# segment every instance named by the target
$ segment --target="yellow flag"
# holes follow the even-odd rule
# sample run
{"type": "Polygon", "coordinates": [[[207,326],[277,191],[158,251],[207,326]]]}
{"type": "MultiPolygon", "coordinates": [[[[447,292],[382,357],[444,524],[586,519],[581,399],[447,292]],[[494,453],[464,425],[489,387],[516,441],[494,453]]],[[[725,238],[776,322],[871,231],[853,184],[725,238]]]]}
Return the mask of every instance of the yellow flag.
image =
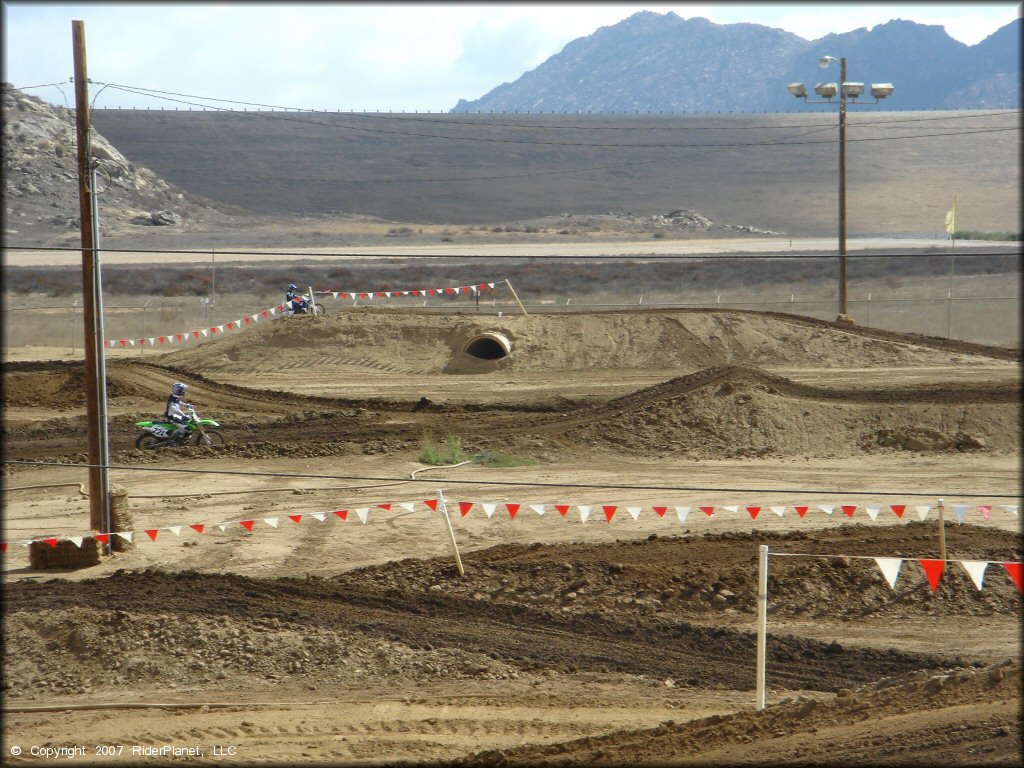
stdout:
{"type": "Polygon", "coordinates": [[[954,197],[953,203],[951,209],[947,212],[945,220],[947,234],[953,235],[956,230],[956,197],[954,197]]]}

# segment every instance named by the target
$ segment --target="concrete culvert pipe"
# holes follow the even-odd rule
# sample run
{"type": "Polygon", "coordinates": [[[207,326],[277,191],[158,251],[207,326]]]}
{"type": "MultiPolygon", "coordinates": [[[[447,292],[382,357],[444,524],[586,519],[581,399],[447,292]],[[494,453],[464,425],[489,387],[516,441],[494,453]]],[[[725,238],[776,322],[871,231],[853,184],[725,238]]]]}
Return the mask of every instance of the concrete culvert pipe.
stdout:
{"type": "Polygon", "coordinates": [[[505,357],[511,353],[511,342],[503,335],[496,332],[486,332],[473,337],[466,345],[463,351],[470,356],[483,360],[497,360],[505,357]]]}

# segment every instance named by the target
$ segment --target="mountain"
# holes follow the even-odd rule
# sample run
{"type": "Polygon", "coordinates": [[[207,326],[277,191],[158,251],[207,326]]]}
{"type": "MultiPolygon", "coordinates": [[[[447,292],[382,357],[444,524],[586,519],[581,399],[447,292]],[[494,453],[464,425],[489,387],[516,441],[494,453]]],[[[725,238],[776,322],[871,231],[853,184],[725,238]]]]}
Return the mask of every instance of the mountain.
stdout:
{"type": "Polygon", "coordinates": [[[847,58],[849,82],[892,82],[896,90],[881,108],[915,110],[1020,108],[1020,18],[973,47],[948,37],[943,27],[900,20],[809,41],[788,32],[756,24],[719,25],[702,18],[684,19],[675,14],[641,11],[621,22],[572,41],[560,52],[512,83],[504,83],[475,101],[460,100],[451,112],[525,112],[586,113],[635,112],[740,113],[821,110],[791,96],[784,86],[797,80],[808,85],[840,79],[838,64],[820,70],[818,60],[823,54],[847,58]]]}

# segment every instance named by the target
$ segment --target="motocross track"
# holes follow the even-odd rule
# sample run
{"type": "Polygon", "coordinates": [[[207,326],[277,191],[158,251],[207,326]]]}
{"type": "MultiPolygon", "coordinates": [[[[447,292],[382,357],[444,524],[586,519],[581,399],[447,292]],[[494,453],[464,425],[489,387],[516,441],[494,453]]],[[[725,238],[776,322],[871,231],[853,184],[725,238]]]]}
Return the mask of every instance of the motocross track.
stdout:
{"type": "MultiPolygon", "coordinates": [[[[767,313],[683,310],[490,317],[329,308],[329,316],[282,318],[178,352],[107,360],[112,480],[128,489],[135,529],[184,524],[180,537],[165,531],[80,571],[31,571],[22,547],[4,553],[4,744],[26,749],[9,763],[42,762],[29,745],[100,744],[202,746],[205,763],[438,764],[708,764],[1017,765],[1021,754],[1021,594],[1001,565],[991,564],[980,592],[960,566],[950,562],[934,593],[917,563],[907,559],[893,590],[870,557],[937,558],[936,518],[826,514],[730,514],[725,504],[907,503],[1018,504],[1021,352],[767,313]],[[159,413],[172,380],[185,380],[198,411],[219,421],[229,444],[221,450],[137,451],[133,422],[159,413]],[[766,710],[754,712],[757,545],[778,553],[829,554],[834,558],[771,558],[766,710]],[[528,466],[435,468],[415,479],[422,442],[457,435],[468,453],[505,452],[532,461],[528,466]],[[443,521],[422,505],[442,488],[449,500],[500,501],[499,515],[452,514],[466,576],[458,576],[443,521]],[[551,509],[555,503],[642,505],[641,515],[586,520],[551,509]],[[194,533],[188,524],[281,515],[281,526],[194,533]],[[511,352],[495,360],[472,357],[466,346],[487,332],[509,339],[511,352]],[[372,506],[368,519],[312,521],[312,511],[372,506]],[[694,504],[685,525],[650,511],[657,504],[694,504]],[[697,512],[697,504],[719,505],[713,518],[697,512]],[[525,503],[513,520],[503,502],[525,503]],[[527,510],[526,503],[549,505],[545,516],[527,510]],[[415,513],[390,506],[416,500],[415,513]]],[[[82,495],[85,420],[81,363],[23,360],[3,363],[5,459],[56,461],[49,467],[6,466],[4,541],[87,529],[88,501],[82,495]]],[[[1020,562],[1024,547],[1017,517],[995,507],[944,529],[949,558],[1020,562]]],[[[90,750],[75,762],[133,762],[130,754],[102,760],[90,750]]]]}

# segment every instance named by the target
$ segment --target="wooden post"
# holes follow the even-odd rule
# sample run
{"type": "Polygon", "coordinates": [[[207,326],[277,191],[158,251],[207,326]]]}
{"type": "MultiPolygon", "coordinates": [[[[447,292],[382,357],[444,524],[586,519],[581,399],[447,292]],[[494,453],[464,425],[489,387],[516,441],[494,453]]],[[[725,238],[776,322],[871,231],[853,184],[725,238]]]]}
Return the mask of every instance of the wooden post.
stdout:
{"type": "Polygon", "coordinates": [[[95,200],[89,189],[91,140],[84,21],[72,21],[76,115],[76,127],[81,246],[82,252],[82,275],[85,336],[83,342],[85,365],[85,385],[87,425],[86,429],[89,487],[90,525],[93,530],[102,531],[105,522],[107,501],[101,465],[101,411],[99,396],[101,386],[99,361],[96,340],[97,319],[96,306],[95,234],[93,230],[95,200]]]}
{"type": "Polygon", "coordinates": [[[505,281],[511,292],[515,300],[519,306],[522,311],[524,315],[529,315],[528,314],[520,300],[515,291],[512,287],[509,280],[505,278],[505,281]]]}
{"type": "Polygon", "coordinates": [[[442,511],[444,515],[449,536],[457,567],[460,577],[464,577],[465,573],[458,548],[446,503],[442,490],[439,490],[439,498],[442,511]]]}
{"type": "Polygon", "coordinates": [[[760,545],[758,564],[757,619],[756,683],[756,700],[755,707],[757,711],[763,710],[766,704],[766,689],[765,685],[766,669],[766,634],[768,549],[768,545],[760,545]]]}
{"type": "Polygon", "coordinates": [[[938,499],[939,521],[939,540],[940,560],[946,561],[945,523],[944,512],[944,504],[942,499],[938,499]]]}

